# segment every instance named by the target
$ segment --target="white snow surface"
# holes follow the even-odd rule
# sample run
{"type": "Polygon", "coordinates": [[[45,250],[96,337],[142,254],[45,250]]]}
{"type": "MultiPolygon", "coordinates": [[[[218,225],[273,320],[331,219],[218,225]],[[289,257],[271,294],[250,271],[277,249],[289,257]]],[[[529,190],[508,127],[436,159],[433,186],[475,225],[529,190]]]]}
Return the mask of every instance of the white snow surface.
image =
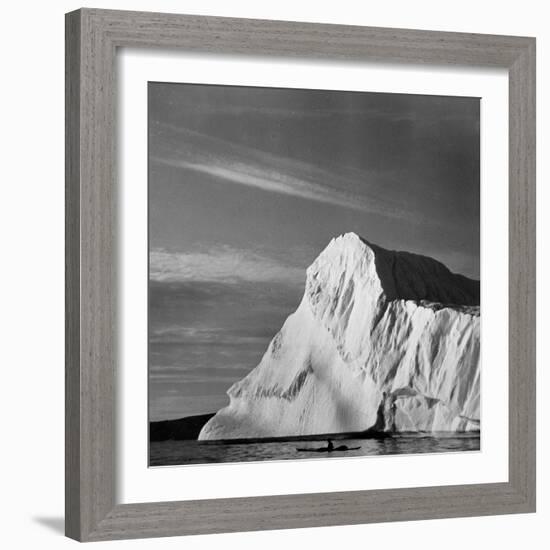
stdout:
{"type": "Polygon", "coordinates": [[[450,432],[480,430],[480,338],[479,283],[452,273],[442,264],[430,258],[404,252],[393,252],[368,243],[352,232],[332,240],[308,269],[304,295],[298,309],[290,315],[270,343],[259,365],[228,390],[230,404],[218,412],[202,429],[198,439],[253,438],[375,430],[402,432],[407,431],[450,432]]]}

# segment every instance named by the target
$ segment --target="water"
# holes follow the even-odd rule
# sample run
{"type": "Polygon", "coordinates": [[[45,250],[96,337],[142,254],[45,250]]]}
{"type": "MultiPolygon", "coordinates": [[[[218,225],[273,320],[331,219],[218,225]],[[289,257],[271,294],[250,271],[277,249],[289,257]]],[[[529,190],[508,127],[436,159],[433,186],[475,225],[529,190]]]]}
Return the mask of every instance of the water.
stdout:
{"type": "Polygon", "coordinates": [[[334,441],[334,446],[360,447],[359,449],[340,452],[323,453],[307,452],[298,452],[296,448],[311,448],[326,447],[326,441],[287,441],[231,444],[206,444],[195,441],[172,441],[150,442],[150,466],[162,466],[195,464],[275,460],[318,459],[386,455],[430,453],[476,451],[480,449],[480,434],[414,435],[400,435],[384,439],[339,439],[334,441]]]}

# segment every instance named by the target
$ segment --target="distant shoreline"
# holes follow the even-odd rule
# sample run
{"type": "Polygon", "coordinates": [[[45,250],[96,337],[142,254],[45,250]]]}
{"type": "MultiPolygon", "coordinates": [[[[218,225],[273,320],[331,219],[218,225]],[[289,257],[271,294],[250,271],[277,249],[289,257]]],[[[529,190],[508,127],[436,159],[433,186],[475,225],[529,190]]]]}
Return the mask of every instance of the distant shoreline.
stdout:
{"type": "Polygon", "coordinates": [[[197,440],[202,427],[217,413],[206,413],[208,414],[197,415],[170,420],[154,421],[149,423],[149,440],[152,442],[157,441],[180,440],[197,440]]]}

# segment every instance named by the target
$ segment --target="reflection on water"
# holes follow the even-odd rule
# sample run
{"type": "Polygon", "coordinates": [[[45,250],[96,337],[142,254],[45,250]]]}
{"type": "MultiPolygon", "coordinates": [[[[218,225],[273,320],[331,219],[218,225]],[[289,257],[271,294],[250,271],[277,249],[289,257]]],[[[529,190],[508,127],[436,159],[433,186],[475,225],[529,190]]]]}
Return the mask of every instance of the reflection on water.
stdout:
{"type": "Polygon", "coordinates": [[[326,453],[308,452],[298,452],[297,448],[313,449],[326,446],[326,441],[282,441],[265,443],[225,444],[206,444],[195,441],[172,441],[150,442],[150,466],[161,466],[229,462],[242,462],[270,460],[355,457],[359,456],[475,451],[480,449],[480,434],[431,435],[400,435],[384,439],[346,439],[335,441],[335,446],[345,445],[349,447],[361,447],[356,450],[326,453]]]}

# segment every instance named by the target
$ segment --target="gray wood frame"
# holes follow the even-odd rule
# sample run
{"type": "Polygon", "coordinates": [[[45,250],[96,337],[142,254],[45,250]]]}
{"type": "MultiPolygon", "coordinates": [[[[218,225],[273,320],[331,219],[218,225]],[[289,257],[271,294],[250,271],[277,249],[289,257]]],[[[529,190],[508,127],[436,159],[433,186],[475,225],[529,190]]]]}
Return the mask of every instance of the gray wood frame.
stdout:
{"type": "Polygon", "coordinates": [[[535,38],[238,19],[154,13],[83,9],[66,15],[66,535],[82,541],[321,526],[450,517],[535,512],[535,38]],[[205,52],[392,62],[474,65],[481,67],[501,67],[509,69],[509,234],[510,238],[509,397],[509,481],[504,483],[190,501],[131,504],[116,504],[114,496],[116,333],[115,241],[115,58],[117,47],[176,48],[205,52]]]}

